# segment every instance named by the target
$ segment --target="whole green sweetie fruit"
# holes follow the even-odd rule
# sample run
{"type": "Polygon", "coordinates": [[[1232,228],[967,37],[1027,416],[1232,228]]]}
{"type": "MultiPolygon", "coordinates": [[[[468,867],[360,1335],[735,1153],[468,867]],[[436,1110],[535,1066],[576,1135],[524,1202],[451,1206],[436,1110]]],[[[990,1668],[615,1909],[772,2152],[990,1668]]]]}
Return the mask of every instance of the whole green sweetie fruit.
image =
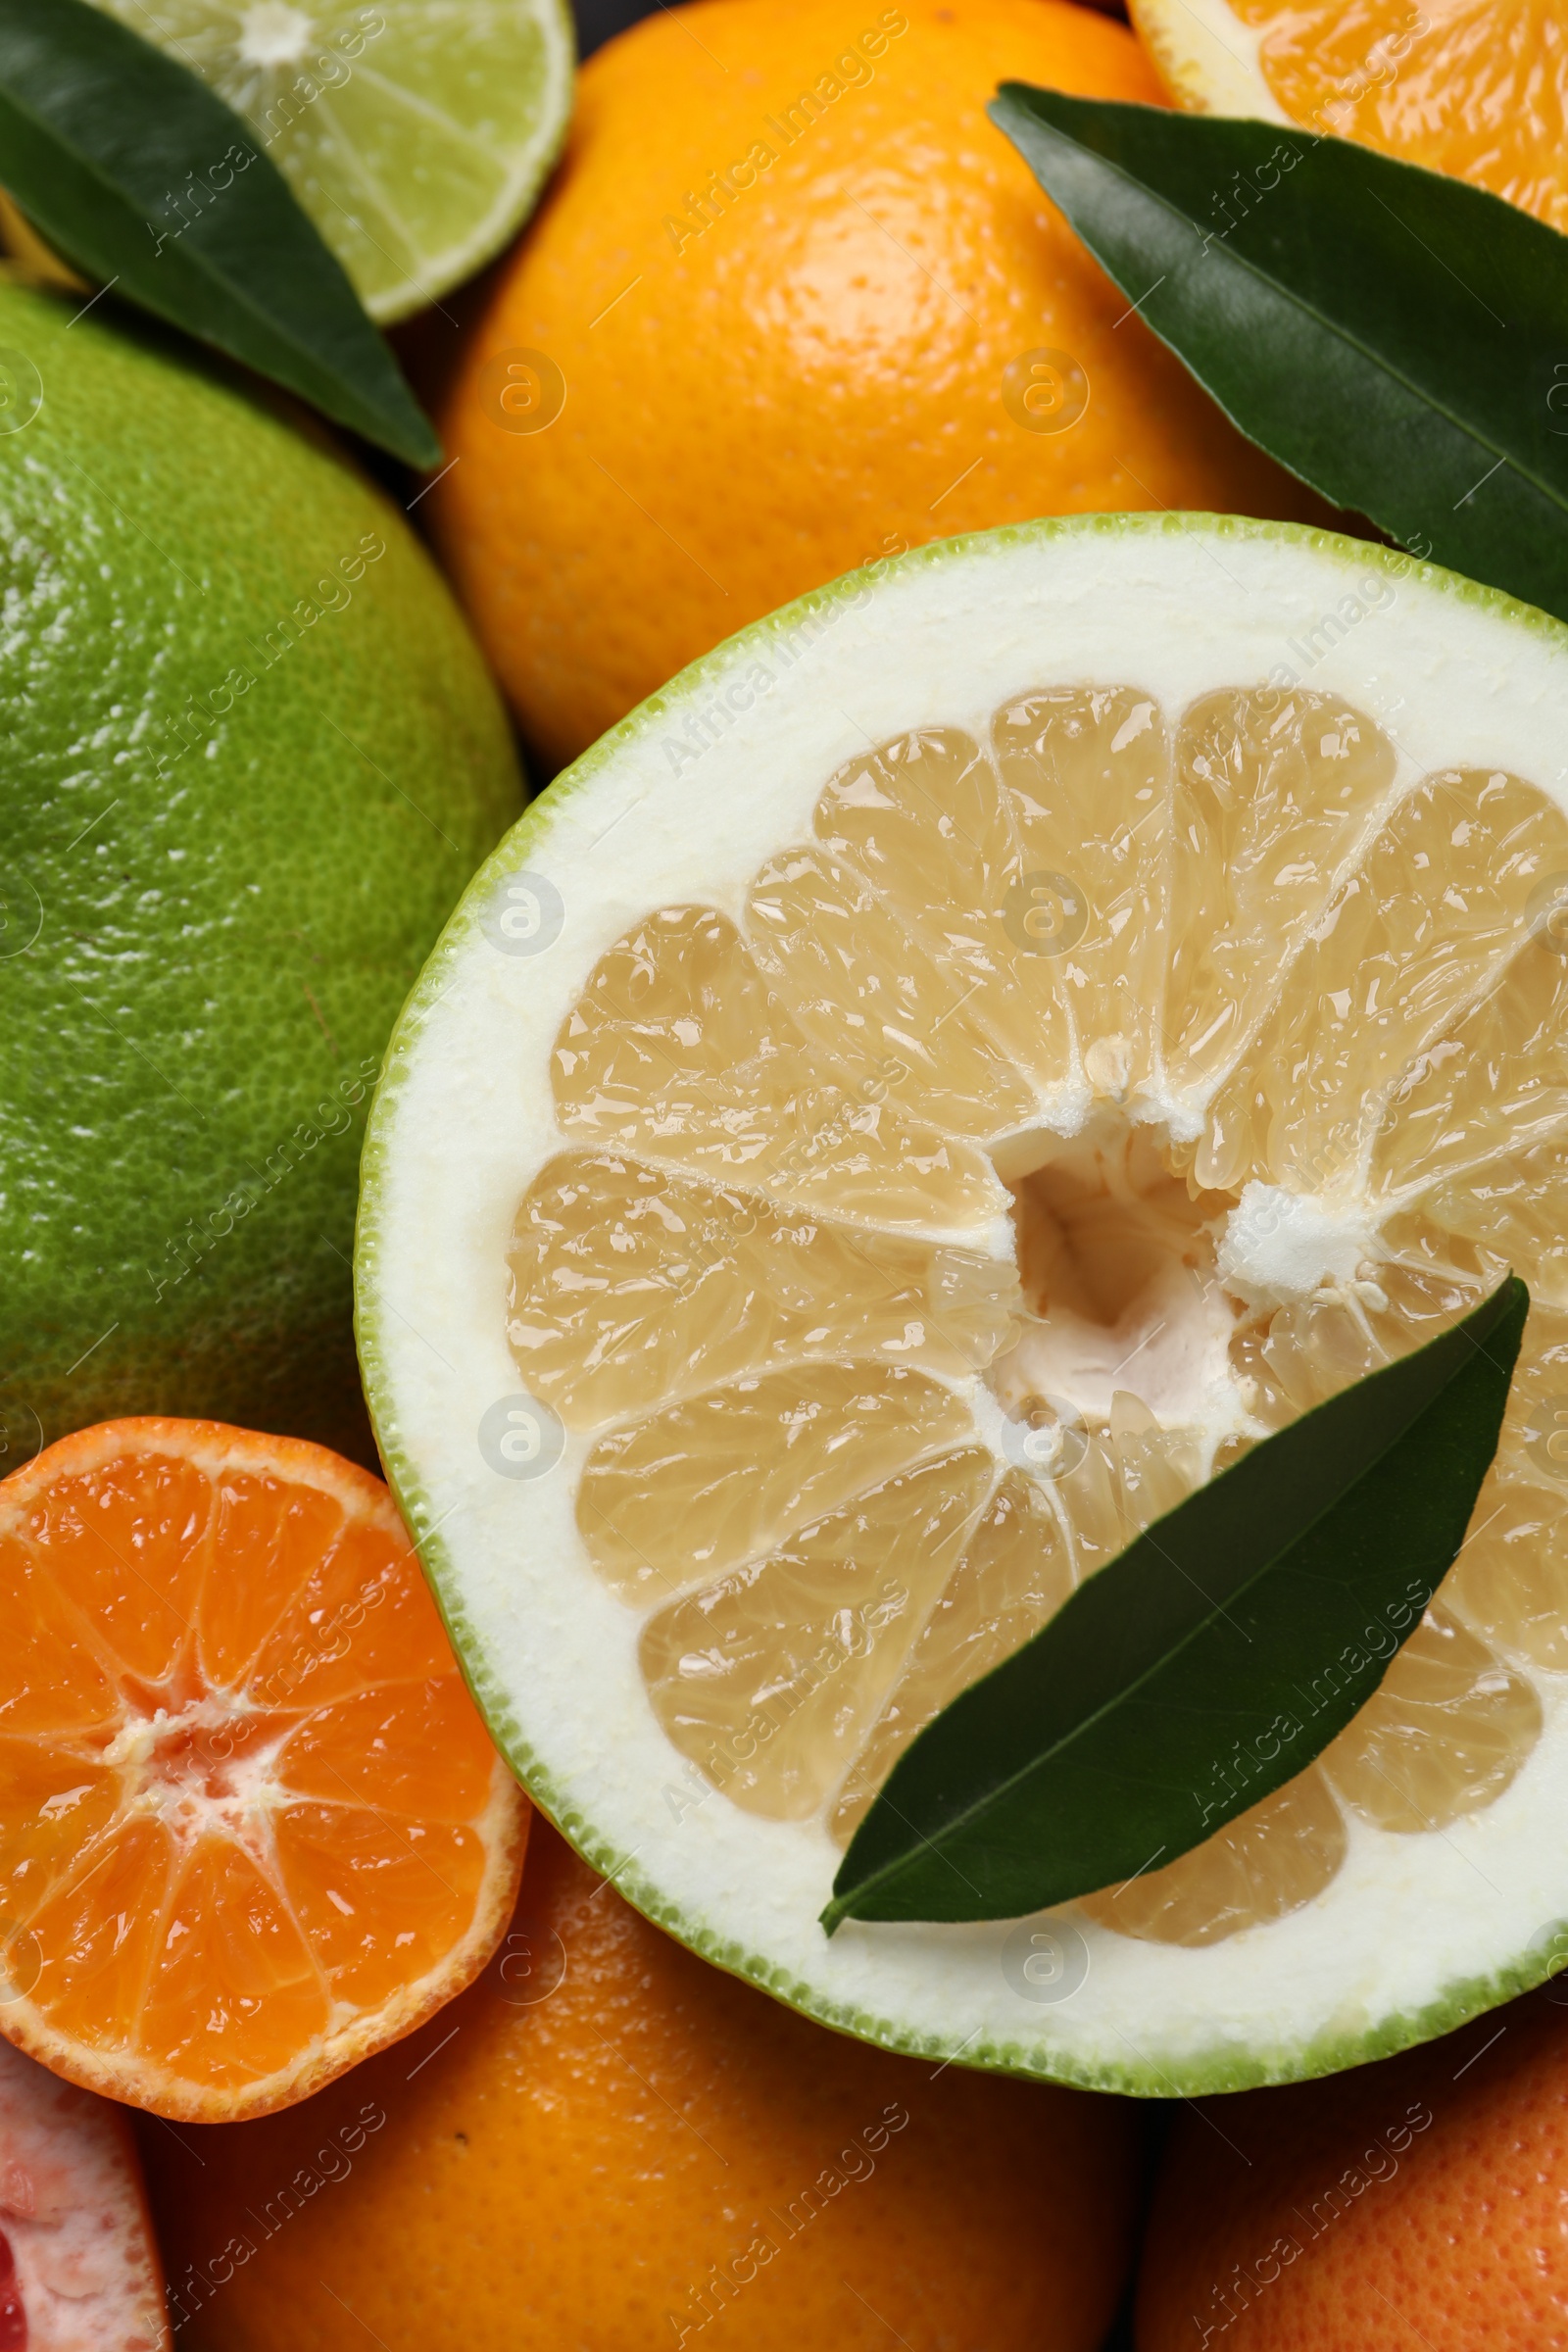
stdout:
{"type": "Polygon", "coordinates": [[[0,288],[0,1412],[7,1469],[64,1431],[112,1414],[159,1412],[237,1420],[365,1450],[351,1329],[351,1252],[361,1127],[392,1020],[467,876],[521,807],[516,759],[496,694],[446,588],[401,516],[337,449],[246,384],[151,328],[6,282],[0,288]]]}

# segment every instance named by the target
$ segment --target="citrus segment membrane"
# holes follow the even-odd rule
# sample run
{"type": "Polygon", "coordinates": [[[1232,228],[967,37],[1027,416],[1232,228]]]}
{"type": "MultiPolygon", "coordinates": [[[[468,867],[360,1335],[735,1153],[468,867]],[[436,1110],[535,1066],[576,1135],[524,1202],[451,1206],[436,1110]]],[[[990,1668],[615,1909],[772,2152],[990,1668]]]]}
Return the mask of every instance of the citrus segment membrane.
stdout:
{"type": "Polygon", "coordinates": [[[777,1819],[801,1819],[818,1812],[876,1719],[915,1630],[959,1562],[994,1477],[990,1453],[973,1446],[885,1480],[849,1508],[808,1525],[769,1554],[654,1614],[642,1634],[641,1656],[652,1702],[671,1741],[738,1803],[777,1819]]]}
{"type": "Polygon", "coordinates": [[[640,1623],[643,1687],[667,1741],[732,1805],[776,1821],[819,1820],[842,1845],[913,1733],[1048,1620],[1078,1583],[1248,1445],[1459,1318],[1514,1265],[1537,1297],[1501,1446],[1457,1569],[1371,1702],[1313,1767],[1190,1852],[1087,1905],[1116,1935],[1204,1947],[1309,1904],[1342,1869],[1351,1821],[1421,1839],[1498,1800],[1542,1736],[1536,1675],[1568,1666],[1558,1468],[1530,1423],[1564,1360],[1568,1102],[1559,1071],[1568,970],[1550,920],[1568,869],[1568,820],[1529,778],[1470,764],[1402,776],[1396,743],[1340,696],[1231,685],[1173,709],[1134,683],[1012,694],[981,734],[940,724],[884,742],[823,778],[808,837],[767,858],[735,904],[656,906],[599,957],[561,1027],[551,1068],[561,1149],[521,1199],[510,1250],[509,1333],[520,1378],[586,1445],[574,1511],[586,1559],[640,1623]]]}
{"type": "Polygon", "coordinates": [[[323,1448],[201,1423],[129,1420],[66,1439],[0,1486],[0,1585],[13,1637],[0,1663],[0,1896],[8,1991],[0,2031],[73,2080],[165,2113],[229,2118],[288,2103],[417,2022],[477,1971],[505,1924],[520,1861],[519,1799],[467,1695],[407,1535],[383,1487],[323,1448]]]}
{"type": "MultiPolygon", "coordinates": [[[[557,1043],[557,1105],[566,1134],[716,1178],[750,1176],[753,1188],[880,1227],[969,1225],[1005,1209],[1005,1199],[982,1149],[934,1124],[934,1110],[952,1105],[923,1069],[911,1071],[891,1052],[865,1073],[826,1067],[768,987],[737,926],[713,908],[662,908],[603,958],[557,1043]]],[[[813,911],[802,905],[795,921],[804,930],[813,911]]]]}
{"type": "Polygon", "coordinates": [[[941,1383],[904,1367],[873,1362],[825,1365],[808,1399],[793,1370],[733,1383],[647,1420],[630,1423],[600,1440],[589,1456],[577,1493],[576,1519],[599,1574],[628,1600],[657,1597],[765,1554],[772,1537],[805,1524],[874,1484],[879,1462],[898,1469],[928,1452],[950,1452],[972,1436],[972,1421],[960,1399],[941,1383]],[[650,1522],[645,1497],[651,1478],[670,1508],[650,1522]]]}
{"type": "Polygon", "coordinates": [[[1035,1480],[1012,1473],[1002,1479],[976,1522],[963,1557],[919,1628],[894,1690],[837,1792],[829,1824],[834,1838],[846,1843],[905,1746],[956,1693],[1012,1653],[1054,1614],[1074,1587],[1072,1556],[1065,1529],[1048,1494],[1035,1480]]]}

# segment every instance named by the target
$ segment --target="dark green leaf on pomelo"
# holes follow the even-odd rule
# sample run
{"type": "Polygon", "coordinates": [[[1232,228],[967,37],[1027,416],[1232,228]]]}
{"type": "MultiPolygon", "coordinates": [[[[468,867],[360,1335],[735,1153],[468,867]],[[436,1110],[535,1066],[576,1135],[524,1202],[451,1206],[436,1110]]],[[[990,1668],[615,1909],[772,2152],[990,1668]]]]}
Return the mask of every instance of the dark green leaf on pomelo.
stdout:
{"type": "Polygon", "coordinates": [[[950,1703],[902,1755],[850,1844],[822,1920],[831,1934],[845,1919],[960,1921],[1021,1916],[1119,1883],[1174,1860],[1302,1771],[1370,1699],[1456,1556],[1496,1446],[1530,1300],[1524,1284],[1511,1275],[1459,1324],[1299,1417],[1164,1515],[1081,1587],[1027,1644],[950,1703]]]}

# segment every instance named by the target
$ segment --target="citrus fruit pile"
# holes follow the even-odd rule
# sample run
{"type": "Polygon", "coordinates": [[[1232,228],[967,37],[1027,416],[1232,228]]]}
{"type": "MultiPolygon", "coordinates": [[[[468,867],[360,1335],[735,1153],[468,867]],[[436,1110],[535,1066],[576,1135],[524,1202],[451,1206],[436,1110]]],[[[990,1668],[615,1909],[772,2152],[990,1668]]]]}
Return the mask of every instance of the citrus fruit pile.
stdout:
{"type": "Polygon", "coordinates": [[[822,2017],[898,2045],[1144,2090],[1211,2088],[1319,2070],[1434,2031],[1547,1968],[1535,1939],[1557,1903],[1561,1482],[1551,1445],[1562,1375],[1559,1035],[1568,972],[1550,920],[1568,864],[1550,715],[1566,674],[1556,626],[1399,557],[1276,526],[1132,518],[1036,526],[916,554],[738,638],[611,736],[483,868],[403,1017],[368,1144],[361,1241],[362,1351],[382,1448],[500,1740],[544,1804],[654,1917],[822,2017]],[[1500,1452],[1442,1602],[1322,1762],[1189,1855],[1041,1929],[1065,1958],[1051,1999],[1027,1974],[1028,1928],[817,1928],[842,1844],[910,1735],[1057,1609],[1073,1587],[1229,1457],[1472,1306],[1513,1262],[1537,1294],[1500,1452]],[[1344,615],[1308,677],[1287,680],[1280,615],[1344,615]],[[520,943],[504,923],[520,906],[551,911],[520,943]],[[728,729],[699,751],[694,722],[722,710],[728,729]]]}
{"type": "MultiPolygon", "coordinates": [[[[1133,25],[1067,0],[661,7],[574,79],[562,0],[61,2],[56,19],[0,24],[0,542],[8,565],[0,690],[12,745],[0,923],[8,1120],[0,1166],[0,2352],[636,2352],[656,2341],[963,2352],[1334,2352],[1409,2333],[1437,2352],[1565,2347],[1568,1524],[1568,629],[1337,516],[1232,423],[1099,266],[985,110],[1001,81],[1096,99],[1304,123],[1480,183],[1550,226],[1447,189],[1530,238],[1561,227],[1562,27],[1552,10],[1132,0],[1133,25]],[[1108,1596],[1191,1496],[1256,1478],[1434,1340],[1457,1352],[1512,1277],[1524,1340],[1444,1554],[1400,1622],[1335,1652],[1303,1623],[1294,1716],[1267,1758],[1225,1692],[1172,1841],[1052,1901],[865,1918],[843,1889],[926,1758],[1108,1596]],[[422,480],[130,308],[255,302],[261,368],[277,285],[239,232],[261,184],[329,275],[300,343],[368,419],[409,401],[363,316],[398,320],[446,444],[422,480]],[[55,152],[50,221],[136,195],[134,144],[176,155],[180,93],[235,129],[229,159],[175,172],[163,306],[139,273],[78,281],[28,223],[27,175],[55,152]],[[166,76],[167,121],[120,123],[102,153],[81,92],[105,55],[166,76]],[[503,700],[554,782],[526,810],[503,700]],[[52,93],[33,68],[64,25],[79,51],[52,93]]],[[[1133,1683],[1109,1778],[1126,1826],[1155,1780],[1133,1683]]]]}

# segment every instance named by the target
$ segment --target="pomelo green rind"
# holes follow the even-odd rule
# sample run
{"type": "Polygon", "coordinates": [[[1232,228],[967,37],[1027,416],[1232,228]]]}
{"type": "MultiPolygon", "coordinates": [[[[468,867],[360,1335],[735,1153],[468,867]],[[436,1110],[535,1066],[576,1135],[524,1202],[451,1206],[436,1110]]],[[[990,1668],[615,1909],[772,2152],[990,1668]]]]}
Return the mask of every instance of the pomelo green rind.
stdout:
{"type": "Polygon", "coordinates": [[[0,286],[0,345],[14,397],[0,422],[37,412],[0,437],[0,530],[8,575],[0,684],[6,738],[0,1078],[6,1108],[0,1224],[6,1468],[71,1428],[127,1411],[211,1416],[365,1446],[352,1345],[350,1263],[359,1138],[386,1035],[428,948],[473,868],[520,808],[520,783],[505,714],[452,598],[402,517],[320,433],[151,327],[13,286],[0,286]]]}
{"type": "MultiPolygon", "coordinates": [[[[834,1945],[780,1925],[765,1838],[748,1876],[741,1829],[702,1893],[671,1889],[689,1864],[645,1806],[640,1842],[606,1826],[640,1773],[685,1788],[691,1776],[653,1723],[630,1725],[630,1685],[608,1673],[602,1650],[575,1683],[563,1631],[576,1603],[552,1598],[575,1573],[554,1528],[534,1550],[529,1514],[484,1488],[476,1446],[459,1440],[466,1398],[446,1414],[442,1391],[473,1378],[436,1366],[454,1332],[417,1313],[407,1276],[411,1212],[456,1214],[462,1201],[434,1190],[430,1074],[468,1022],[489,1020],[505,988],[479,918],[505,876],[567,858],[585,872],[579,830],[589,833],[606,908],[569,963],[577,985],[608,941],[662,895],[637,878],[637,848],[724,828],[723,791],[744,796],[758,736],[666,787],[647,756],[697,709],[807,629],[814,641],[767,709],[778,726],[889,671],[904,672],[907,725],[966,719],[939,702],[926,713],[918,624],[969,634],[980,664],[1037,586],[1047,646],[1083,597],[1123,617],[1105,676],[1149,676],[1147,614],[1126,621],[1130,595],[1164,596],[1171,637],[1203,636],[1205,602],[1239,640],[1226,678],[1268,674],[1258,647],[1276,646],[1357,578],[1388,581],[1403,601],[1412,642],[1405,661],[1335,647],[1311,679],[1391,723],[1419,683],[1435,710],[1410,714],[1411,735],[1494,728],[1504,758],[1568,807],[1561,719],[1568,710],[1568,627],[1504,595],[1400,554],[1296,525],[1173,513],[1054,518],[926,546],[833,584],[749,628],[683,672],[593,747],[532,805],[466,892],[397,1023],[367,1133],[357,1243],[357,1326],[366,1389],[383,1458],[477,1702],[518,1777],[586,1859],[634,1905],[703,1956],[832,2028],[912,2055],[1143,2096],[1191,2096],[1298,2080],[1368,2062],[1443,2034],[1544,1981],[1561,1965],[1568,1855],[1568,1695],[1547,1676],[1545,1737],[1492,1819],[1518,1883],[1454,1901],[1451,1887],[1377,1926],[1372,1950],[1422,1957],[1396,1995],[1370,1987],[1324,2010],[1311,1983],[1333,1970],[1347,1902],[1371,1903],[1388,1853],[1464,1843],[1475,1820],[1434,1840],[1368,1833],[1379,1856],[1301,1912],[1223,1944],[1254,1985],[1297,1984],[1269,2022],[1238,2035],[1222,1981],[1211,2005],[1188,1993],[1179,2034],[1160,2013],[1159,1981],[1212,1957],[1089,1933],[1102,1996],[1087,2031],[1062,2032],[1069,2010],[1019,2004],[1015,2031],[975,2028],[961,1998],[911,2000],[924,1953],[982,1945],[990,1996],[996,1941],[1006,1929],[857,1929],[862,1952],[916,1950],[883,1999],[847,1988],[834,1945]],[[1103,1996],[1107,1945],[1148,1956],[1133,1993],[1103,1996]],[[1499,1907],[1509,1912],[1502,1951],[1474,1952],[1499,1907]],[[610,1794],[607,1757],[630,1757],[610,1794]],[[649,805],[636,844],[628,819],[649,805]]],[[[474,1120],[506,1118],[517,1073],[482,1054],[471,1069],[444,1072],[450,1101],[472,1089],[474,1120]]],[[[800,754],[804,790],[813,794],[834,763],[813,743],[800,754]]],[[[847,756],[876,734],[877,718],[843,712],[847,756]]],[[[502,1326],[505,1289],[498,1233],[489,1303],[502,1326]]],[[[838,1856],[823,1837],[818,1875],[825,1895],[838,1856]]],[[[483,1298],[477,1248],[471,1299],[455,1309],[456,1323],[483,1298]]],[[[1009,686],[1051,681],[1046,657],[1009,686]]],[[[713,1794],[700,1820],[727,1810],[713,1794]]]]}

